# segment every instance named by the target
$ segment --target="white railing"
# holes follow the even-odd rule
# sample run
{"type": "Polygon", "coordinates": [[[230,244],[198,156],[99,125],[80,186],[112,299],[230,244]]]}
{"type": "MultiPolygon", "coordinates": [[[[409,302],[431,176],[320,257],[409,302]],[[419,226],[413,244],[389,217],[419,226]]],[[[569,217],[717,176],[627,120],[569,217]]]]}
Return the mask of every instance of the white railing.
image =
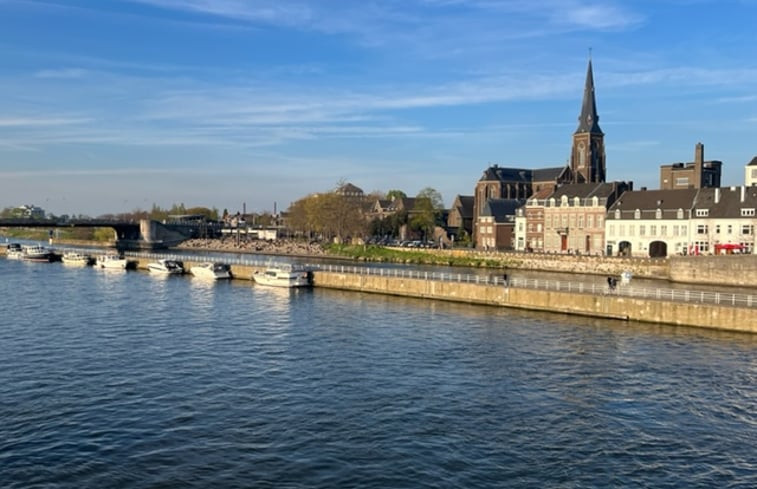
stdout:
{"type": "MultiPolygon", "coordinates": [[[[547,279],[532,279],[516,277],[510,277],[507,282],[507,287],[557,291],[576,293],[638,298],[679,302],[698,303],[757,308],[757,296],[753,295],[724,292],[662,288],[646,288],[620,284],[611,290],[603,278],[596,282],[566,281],[547,279]]],[[[382,276],[433,281],[443,281],[498,286],[506,286],[503,275],[481,275],[461,273],[428,272],[397,267],[392,268],[326,264],[307,264],[308,269],[334,273],[382,276]]],[[[141,252],[126,252],[128,256],[146,259],[154,259],[165,258],[183,261],[197,262],[204,261],[220,261],[232,265],[256,267],[266,267],[282,265],[290,262],[254,259],[244,257],[230,258],[217,258],[189,255],[141,252]]]]}

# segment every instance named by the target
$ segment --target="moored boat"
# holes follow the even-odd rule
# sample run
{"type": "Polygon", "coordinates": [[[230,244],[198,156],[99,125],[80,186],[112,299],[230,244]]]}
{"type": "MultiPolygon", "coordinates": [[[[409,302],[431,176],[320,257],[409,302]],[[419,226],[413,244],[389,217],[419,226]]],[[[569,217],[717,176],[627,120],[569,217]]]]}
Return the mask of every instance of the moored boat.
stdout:
{"type": "Polygon", "coordinates": [[[183,274],[184,271],[182,263],[178,261],[169,259],[160,259],[156,261],[148,263],[147,267],[149,271],[153,273],[168,274],[183,274]]]}
{"type": "Polygon", "coordinates": [[[73,251],[69,251],[64,253],[61,260],[64,264],[71,265],[88,266],[94,264],[94,258],[90,255],[85,253],[73,251]]]}
{"type": "Polygon", "coordinates": [[[262,285],[278,287],[306,287],[312,285],[312,276],[311,272],[305,269],[300,269],[293,266],[282,265],[268,268],[262,271],[254,272],[253,277],[254,281],[262,285]]]}
{"type": "Polygon", "coordinates": [[[190,271],[193,276],[200,278],[216,280],[221,279],[227,279],[231,278],[231,272],[229,264],[214,262],[205,262],[192,266],[190,271]]]}
{"type": "Polygon", "coordinates": [[[6,246],[6,258],[11,259],[21,259],[23,256],[23,249],[21,245],[17,243],[11,243],[6,246]]]}
{"type": "Polygon", "coordinates": [[[97,257],[95,266],[98,268],[107,269],[119,269],[126,270],[127,268],[131,268],[131,262],[121,255],[117,254],[105,254],[97,257]]]}
{"type": "Polygon", "coordinates": [[[23,247],[23,250],[21,258],[26,261],[43,262],[48,262],[52,261],[53,257],[52,251],[42,246],[38,245],[29,246],[23,247]]]}

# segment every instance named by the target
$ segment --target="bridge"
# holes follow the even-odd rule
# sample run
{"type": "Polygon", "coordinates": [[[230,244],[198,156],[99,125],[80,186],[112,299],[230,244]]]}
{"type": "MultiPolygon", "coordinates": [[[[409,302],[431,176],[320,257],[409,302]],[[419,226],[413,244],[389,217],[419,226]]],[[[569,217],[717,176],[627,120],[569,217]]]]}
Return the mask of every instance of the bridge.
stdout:
{"type": "Polygon", "coordinates": [[[214,222],[201,220],[177,220],[161,222],[147,219],[126,221],[122,220],[94,219],[45,219],[11,218],[9,219],[0,219],[0,227],[31,228],[43,228],[47,229],[76,227],[87,228],[112,228],[114,232],[114,244],[119,250],[160,249],[174,246],[188,239],[204,237],[214,237],[220,235],[222,224],[214,222]]]}

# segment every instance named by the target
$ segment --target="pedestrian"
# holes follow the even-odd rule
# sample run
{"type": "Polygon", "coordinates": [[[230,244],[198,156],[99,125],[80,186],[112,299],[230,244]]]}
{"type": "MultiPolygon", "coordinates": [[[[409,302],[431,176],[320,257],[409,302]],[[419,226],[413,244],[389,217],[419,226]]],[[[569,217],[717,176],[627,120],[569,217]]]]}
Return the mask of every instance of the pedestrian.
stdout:
{"type": "Polygon", "coordinates": [[[505,287],[507,287],[509,286],[508,279],[508,274],[505,273],[503,276],[503,280],[505,287]]]}

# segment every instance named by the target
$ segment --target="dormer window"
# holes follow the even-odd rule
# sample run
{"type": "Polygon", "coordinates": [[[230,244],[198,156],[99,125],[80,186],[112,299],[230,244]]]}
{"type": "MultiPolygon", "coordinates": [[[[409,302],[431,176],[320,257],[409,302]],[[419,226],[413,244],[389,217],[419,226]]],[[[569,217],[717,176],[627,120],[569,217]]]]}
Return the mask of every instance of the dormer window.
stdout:
{"type": "Polygon", "coordinates": [[[599,205],[599,201],[598,197],[594,196],[592,199],[592,206],[596,207],[597,206],[599,205]]]}
{"type": "Polygon", "coordinates": [[[614,213],[614,216],[616,220],[619,220],[621,217],[621,213],[620,209],[616,209],[614,213]]]}
{"type": "Polygon", "coordinates": [[[709,213],[709,209],[696,209],[695,213],[696,217],[708,217],[709,213]]]}
{"type": "Polygon", "coordinates": [[[561,206],[567,206],[568,204],[568,197],[564,195],[561,198],[561,206]]]}
{"type": "Polygon", "coordinates": [[[755,215],[755,209],[753,208],[742,208],[741,211],[741,217],[754,217],[755,215]]]}
{"type": "Polygon", "coordinates": [[[683,209],[679,208],[677,211],[677,219],[683,219],[684,217],[684,213],[683,209]]]}
{"type": "Polygon", "coordinates": [[[634,214],[634,219],[640,219],[641,217],[641,213],[640,209],[635,209],[634,214]]]}
{"type": "Polygon", "coordinates": [[[658,208],[657,210],[656,208],[655,217],[657,219],[661,219],[662,217],[662,210],[658,208]]]}
{"type": "Polygon", "coordinates": [[[549,206],[551,207],[555,207],[556,202],[554,197],[553,197],[549,199],[549,206]]]}
{"type": "Polygon", "coordinates": [[[575,207],[579,207],[580,205],[580,199],[579,197],[575,197],[574,200],[574,205],[575,207]]]}

